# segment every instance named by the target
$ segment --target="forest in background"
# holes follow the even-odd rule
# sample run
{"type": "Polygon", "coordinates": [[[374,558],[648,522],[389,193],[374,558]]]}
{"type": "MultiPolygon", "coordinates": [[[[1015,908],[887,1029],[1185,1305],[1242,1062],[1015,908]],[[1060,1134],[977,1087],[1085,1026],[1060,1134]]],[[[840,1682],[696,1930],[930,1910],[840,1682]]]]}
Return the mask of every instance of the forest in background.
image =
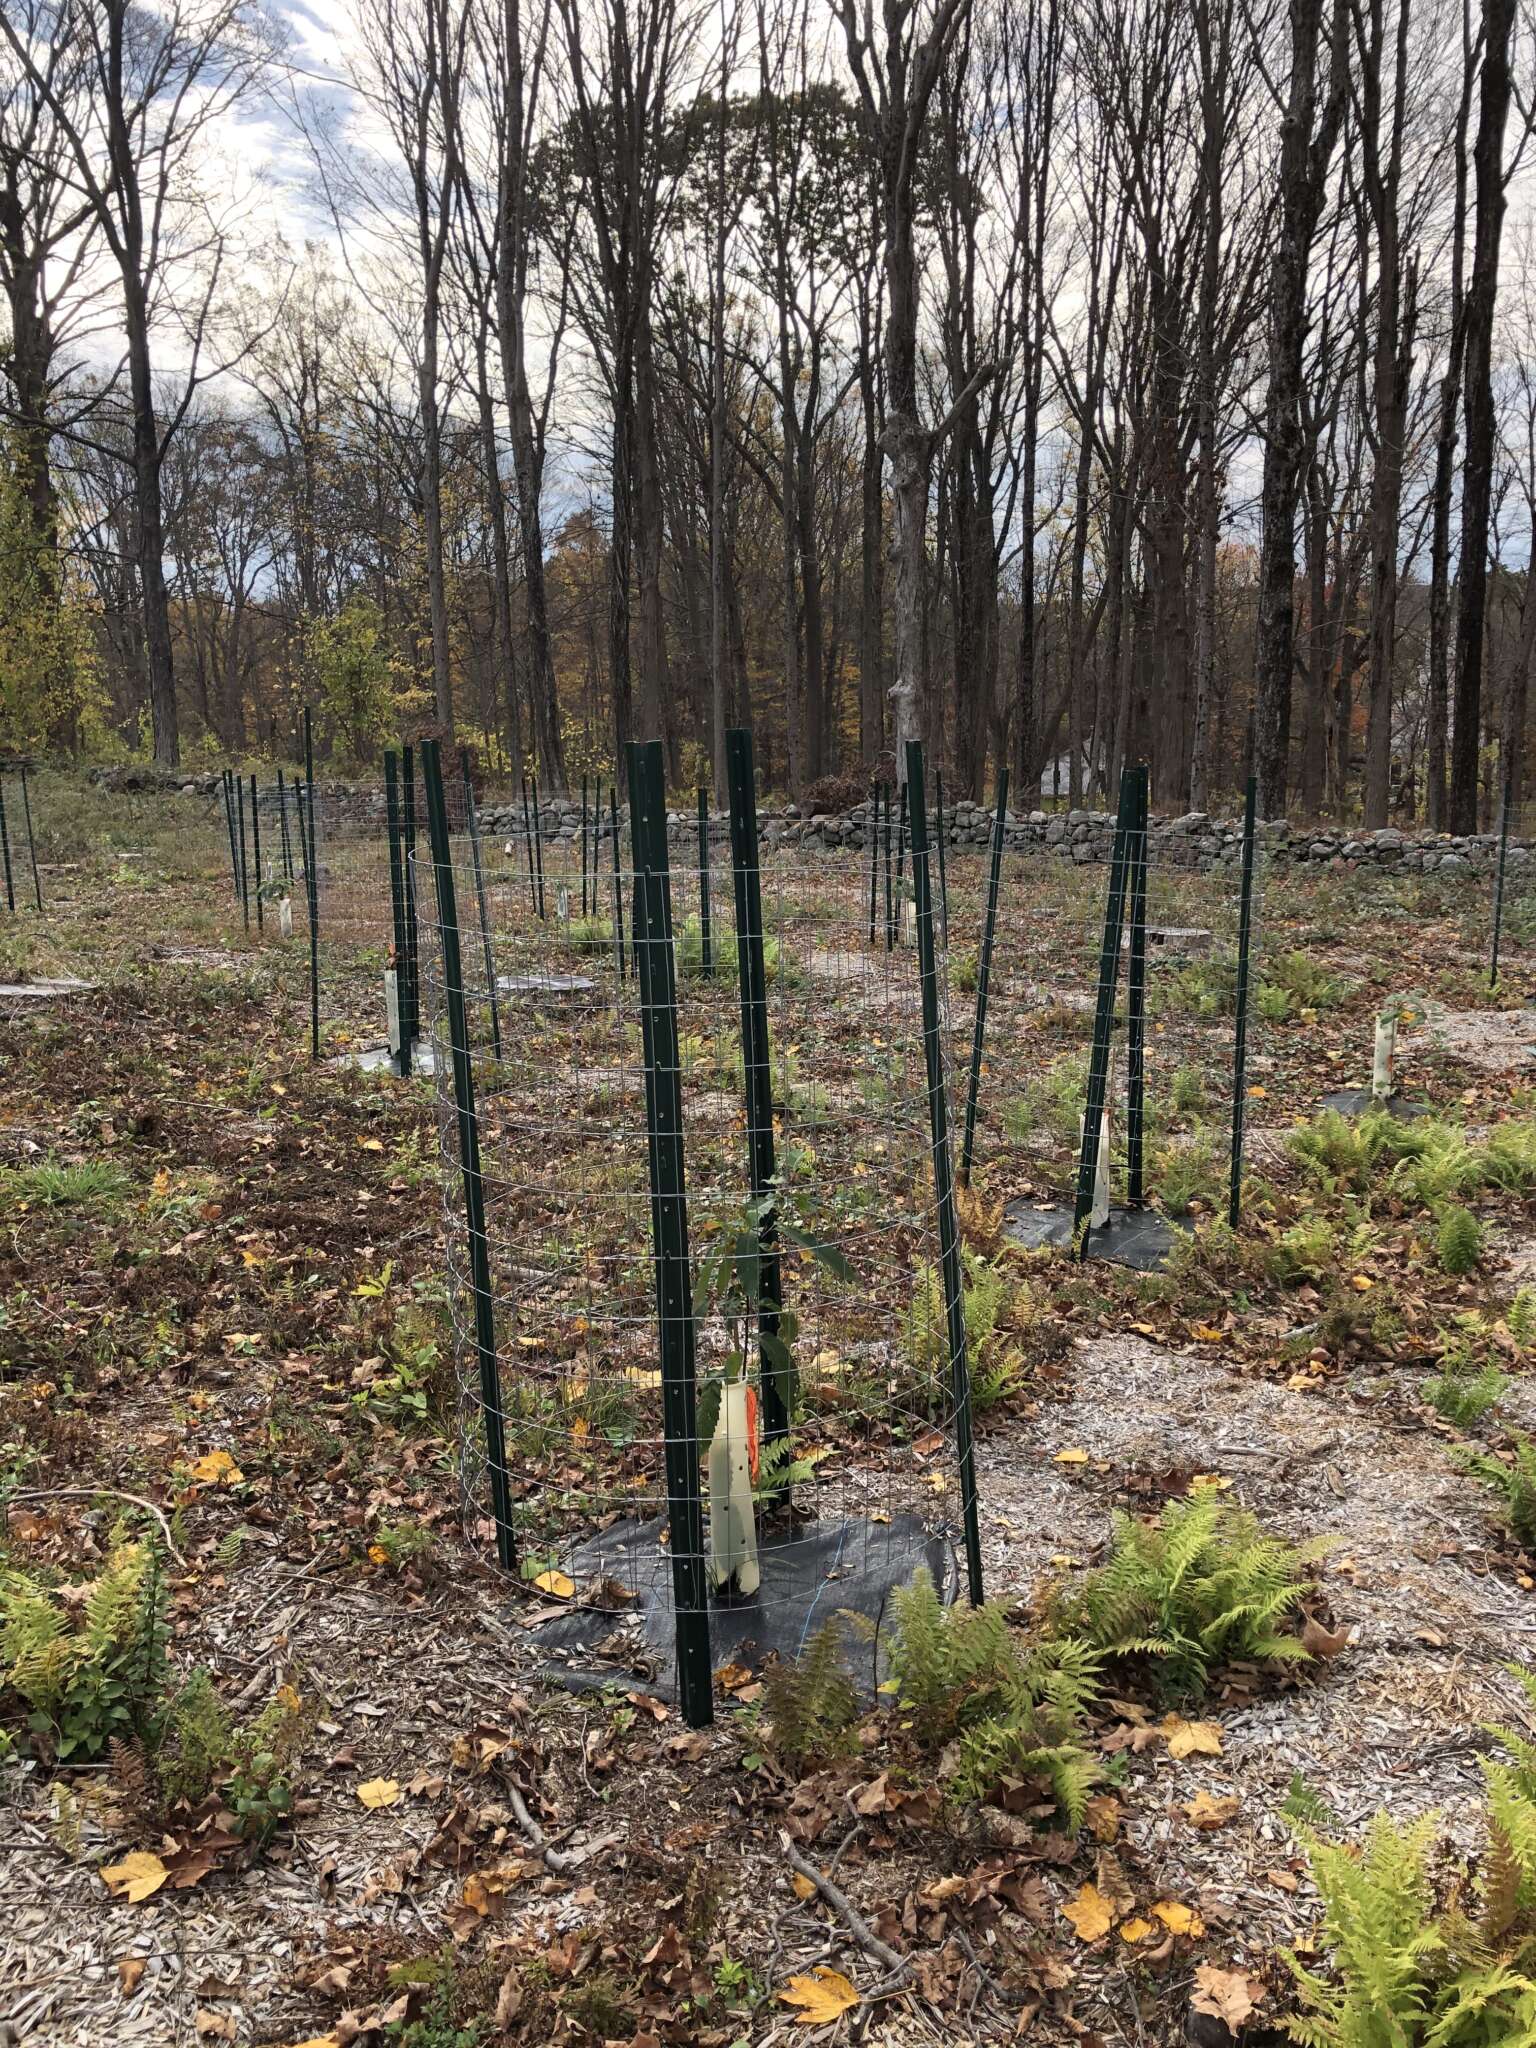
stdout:
{"type": "Polygon", "coordinates": [[[612,764],[629,738],[662,737],[673,783],[721,780],[725,728],[750,722],[766,782],[796,795],[829,776],[865,781],[921,734],[956,792],[984,796],[998,767],[1079,802],[1146,758],[1160,809],[1208,808],[1257,772],[1261,811],[1474,829],[1522,787],[1536,631],[1536,227],[1521,195],[1536,97],[1536,28],[1511,0],[887,0],[878,13],[841,0],[356,0],[340,85],[301,66],[275,15],[248,0],[5,0],[0,7],[0,744],[14,752],[292,755],[301,706],[315,703],[331,761],[363,764],[396,735],[449,734],[555,787],[612,764]],[[227,177],[228,135],[259,113],[301,152],[316,238],[287,247],[227,177]]]}

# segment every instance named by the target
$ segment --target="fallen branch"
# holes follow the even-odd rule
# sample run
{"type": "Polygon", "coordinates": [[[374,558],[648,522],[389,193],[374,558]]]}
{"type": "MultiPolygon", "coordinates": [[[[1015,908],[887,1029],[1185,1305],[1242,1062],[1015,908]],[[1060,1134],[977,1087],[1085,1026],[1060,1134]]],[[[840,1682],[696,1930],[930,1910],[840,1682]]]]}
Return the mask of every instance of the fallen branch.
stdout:
{"type": "Polygon", "coordinates": [[[187,1561],[174,1542],[168,1522],[162,1510],[152,1502],[136,1494],[112,1487],[97,1486],[93,1487],[63,1487],[18,1491],[6,1496],[6,1506],[24,1502],[57,1499],[82,1499],[91,1500],[104,1497],[127,1501],[152,1517],[159,1525],[169,1554],[177,1564],[185,1568],[187,1561]]]}
{"type": "Polygon", "coordinates": [[[574,1849],[562,1851],[548,1845],[543,1829],[531,1814],[522,1796],[515,1786],[508,1784],[507,1789],[508,1802],[519,1826],[549,1871],[556,1876],[568,1876],[604,1849],[622,1840],[621,1832],[615,1831],[574,1849]]]}
{"type": "Polygon", "coordinates": [[[911,1971],[911,1960],[903,1957],[877,1936],[840,1888],[819,1869],[800,1854],[788,1834],[781,1831],[781,1842],[792,1869],[811,1883],[842,1921],[858,1946],[885,1969],[887,1976],[878,1989],[884,1995],[904,1984],[911,1971]]]}

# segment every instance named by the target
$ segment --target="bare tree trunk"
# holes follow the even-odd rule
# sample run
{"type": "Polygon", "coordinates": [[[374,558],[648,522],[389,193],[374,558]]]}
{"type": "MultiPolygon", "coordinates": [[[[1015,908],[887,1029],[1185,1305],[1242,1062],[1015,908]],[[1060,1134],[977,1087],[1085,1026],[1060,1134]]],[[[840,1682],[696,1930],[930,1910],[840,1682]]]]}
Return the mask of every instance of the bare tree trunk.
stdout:
{"type": "Polygon", "coordinates": [[[1485,39],[1478,130],[1474,145],[1475,199],[1474,249],[1465,310],[1466,457],[1463,472],[1456,649],[1455,715],[1452,734],[1449,821],[1454,833],[1475,830],[1493,463],[1496,427],[1491,358],[1501,236],[1505,207],[1503,143],[1512,86],[1509,55],[1516,0],[1485,0],[1485,39]]]}
{"type": "Polygon", "coordinates": [[[1300,401],[1310,247],[1322,205],[1328,164],[1344,110],[1347,49],[1342,5],[1336,5],[1332,35],[1332,82],[1321,120],[1317,115],[1317,75],[1324,0],[1291,0],[1291,75],[1281,126],[1278,221],[1270,277],[1263,472],[1260,497],[1262,526],[1255,661],[1254,767],[1260,816],[1279,818],[1286,804],[1294,653],[1295,522],[1303,459],[1300,401]]]}

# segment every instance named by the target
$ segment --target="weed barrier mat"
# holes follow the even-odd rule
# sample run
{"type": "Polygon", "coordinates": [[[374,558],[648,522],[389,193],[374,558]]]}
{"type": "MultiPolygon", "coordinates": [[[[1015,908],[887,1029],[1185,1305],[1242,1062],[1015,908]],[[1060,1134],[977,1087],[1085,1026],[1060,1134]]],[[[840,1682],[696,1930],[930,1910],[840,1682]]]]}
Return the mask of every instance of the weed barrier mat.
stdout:
{"type": "MultiPolygon", "coordinates": [[[[927,1569],[946,1604],[957,1596],[959,1583],[952,1532],[934,1531],[915,1515],[897,1514],[884,1521],[845,1517],[793,1530],[767,1531],[758,1544],[763,1583],[760,1597],[711,1605],[711,1653],[717,1667],[728,1664],[755,1675],[769,1658],[787,1662],[800,1656],[813,1636],[830,1623],[837,1633],[841,1662],[872,1703],[886,1670],[877,1635],[887,1622],[892,1592],[910,1583],[918,1569],[927,1569]]],[[[620,1521],[568,1552],[570,1566],[607,1604],[574,1606],[531,1614],[521,1605],[507,1617],[545,1657],[540,1676],[576,1692],[617,1684],[675,1702],[678,1688],[670,1556],[663,1541],[665,1518],[620,1521]]]]}
{"type": "MultiPolygon", "coordinates": [[[[1152,1209],[1127,1209],[1113,1206],[1108,1222],[1100,1228],[1087,1227],[1085,1257],[1142,1272],[1153,1272],[1165,1269],[1178,1245],[1189,1235],[1152,1209]]],[[[1021,1198],[1004,1206],[1002,1232],[1005,1239],[1028,1250],[1071,1248],[1074,1238],[1074,1209],[1060,1203],[1042,1207],[1021,1198]]]]}

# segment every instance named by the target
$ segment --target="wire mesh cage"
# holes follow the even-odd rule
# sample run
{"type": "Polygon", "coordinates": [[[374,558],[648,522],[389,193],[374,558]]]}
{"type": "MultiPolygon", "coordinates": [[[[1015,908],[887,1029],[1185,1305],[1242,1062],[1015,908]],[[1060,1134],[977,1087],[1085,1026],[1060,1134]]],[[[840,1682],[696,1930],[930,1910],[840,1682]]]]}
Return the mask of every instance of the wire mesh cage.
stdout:
{"type": "Polygon", "coordinates": [[[1239,1213],[1246,1099],[1263,1062],[1252,998],[1256,973],[1260,860],[1251,807],[1230,862],[1205,868],[1206,851],[1191,834],[1151,829],[1144,768],[1127,769],[1115,817],[1080,819],[1082,861],[1006,852],[1006,801],[994,811],[991,847],[982,866],[950,861],[951,975],[975,995],[961,1126],[960,1171],[1005,1204],[1007,1235],[1025,1245],[1057,1245],[1135,1266],[1158,1266],[1173,1248],[1175,1230],[1207,1215],[1239,1213]]]}
{"type": "Polygon", "coordinates": [[[798,1651],[816,1629],[858,1613],[877,1628],[891,1590],[924,1564],[951,1597],[963,1551],[972,1594],[980,1596],[967,1368],[950,1166],[943,954],[923,831],[907,862],[913,914],[872,932],[864,863],[787,849],[760,863],[749,740],[733,734],[730,844],[701,836],[670,861],[658,755],[635,754],[629,818],[545,851],[542,874],[512,845],[483,859],[436,814],[429,862],[418,856],[423,985],[437,1073],[460,1396],[460,1468],[468,1524],[536,1596],[536,1636],[574,1680],[675,1683],[691,1720],[707,1714],[710,1669],[798,1651]]]}

